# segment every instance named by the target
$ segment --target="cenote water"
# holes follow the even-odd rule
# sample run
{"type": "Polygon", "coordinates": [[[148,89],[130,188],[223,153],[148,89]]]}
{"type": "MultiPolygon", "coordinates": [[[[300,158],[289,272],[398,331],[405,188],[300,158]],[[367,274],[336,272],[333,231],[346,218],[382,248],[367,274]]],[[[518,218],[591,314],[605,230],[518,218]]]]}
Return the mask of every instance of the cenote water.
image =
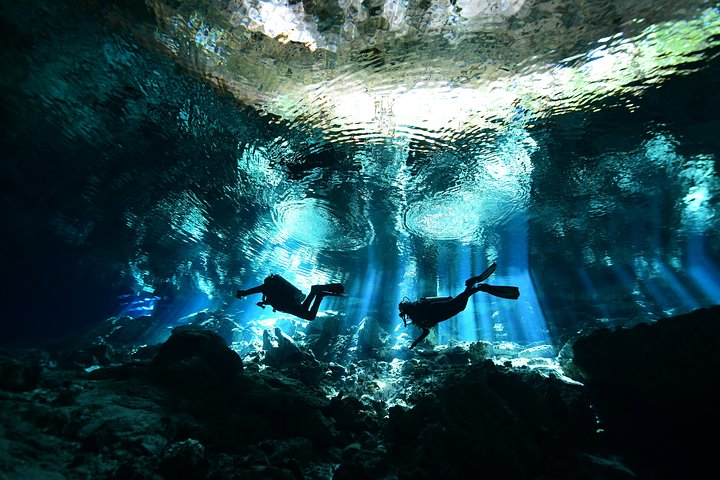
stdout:
{"type": "MultiPolygon", "coordinates": [[[[630,326],[720,303],[719,226],[720,82],[720,8],[716,1],[438,0],[418,2],[404,0],[300,2],[247,0],[79,2],[2,3],[1,100],[2,344],[31,346],[113,318],[155,319],[147,343],[196,312],[212,312],[256,333],[276,325],[295,337],[308,323],[254,304],[261,298],[235,299],[235,290],[257,286],[268,274],[279,273],[307,293],[312,284],[342,282],[348,296],[325,298],[315,323],[334,317],[350,328],[372,320],[391,336],[388,344],[402,350],[420,331],[402,325],[397,304],[404,298],[457,295],[467,279],[497,261],[497,270],[487,283],[519,286],[522,296],[516,301],[476,293],[461,314],[440,324],[429,337],[429,346],[478,341],[556,348],[580,330],[602,326],[630,326]]],[[[259,341],[259,336],[236,338],[237,345],[259,341]]]]}

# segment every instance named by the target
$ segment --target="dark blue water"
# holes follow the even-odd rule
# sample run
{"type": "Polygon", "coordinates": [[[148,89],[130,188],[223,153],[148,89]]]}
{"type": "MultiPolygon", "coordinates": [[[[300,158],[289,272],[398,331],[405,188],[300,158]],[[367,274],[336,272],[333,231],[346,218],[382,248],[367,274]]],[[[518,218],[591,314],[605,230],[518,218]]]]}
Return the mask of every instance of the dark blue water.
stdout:
{"type": "MultiPolygon", "coordinates": [[[[632,325],[720,302],[718,223],[720,120],[717,5],[691,1],[681,15],[641,5],[612,15],[609,3],[592,26],[560,15],[567,37],[559,54],[548,26],[540,36],[523,31],[523,25],[545,25],[547,19],[528,5],[483,27],[495,36],[486,41],[473,30],[442,47],[410,48],[448,36],[384,41],[385,49],[303,49],[294,44],[273,43],[256,30],[250,48],[211,12],[221,4],[209,2],[207,10],[123,1],[113,6],[93,2],[41,3],[23,9],[3,1],[0,62],[2,239],[1,343],[33,344],[118,315],[153,315],[168,323],[205,308],[219,309],[240,323],[258,319],[270,324],[281,315],[234,298],[235,289],[256,286],[268,273],[280,273],[306,292],[313,283],[344,282],[348,297],[325,299],[321,315],[339,315],[350,325],[372,316],[397,337],[403,331],[396,307],[401,298],[459,294],[466,280],[496,261],[498,268],[490,283],[520,286],[518,302],[475,294],[464,313],[439,326],[437,341],[482,340],[556,344],[587,325],[632,325]],[[488,91],[484,79],[506,80],[516,98],[506,106],[497,83],[488,91]],[[538,60],[528,67],[507,52],[506,32],[516,34],[514,54],[538,60]],[[628,41],[598,42],[623,27],[628,41]],[[570,72],[575,76],[567,85],[585,84],[573,91],[557,87],[570,72]],[[482,56],[506,60],[505,74],[482,56]],[[621,67],[618,60],[627,49],[635,60],[621,67]],[[634,46],[652,44],[655,55],[634,46]],[[646,23],[628,20],[643,12],[646,23]],[[597,45],[614,44],[603,55],[597,45]]],[[[324,41],[344,38],[330,27],[324,41]]]]}

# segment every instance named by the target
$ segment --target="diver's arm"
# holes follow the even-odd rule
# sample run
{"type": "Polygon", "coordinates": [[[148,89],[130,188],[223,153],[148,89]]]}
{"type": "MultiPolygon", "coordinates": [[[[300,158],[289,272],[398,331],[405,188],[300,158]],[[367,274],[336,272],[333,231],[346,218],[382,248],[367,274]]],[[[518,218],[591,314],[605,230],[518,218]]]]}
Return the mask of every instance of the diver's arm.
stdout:
{"type": "Polygon", "coordinates": [[[262,293],[263,291],[263,286],[265,285],[260,285],[247,290],[237,290],[236,295],[237,298],[242,298],[242,297],[257,293],[262,293]]]}
{"type": "Polygon", "coordinates": [[[419,343],[427,337],[431,330],[424,328],[422,333],[413,343],[410,347],[410,349],[412,349],[419,343]]]}

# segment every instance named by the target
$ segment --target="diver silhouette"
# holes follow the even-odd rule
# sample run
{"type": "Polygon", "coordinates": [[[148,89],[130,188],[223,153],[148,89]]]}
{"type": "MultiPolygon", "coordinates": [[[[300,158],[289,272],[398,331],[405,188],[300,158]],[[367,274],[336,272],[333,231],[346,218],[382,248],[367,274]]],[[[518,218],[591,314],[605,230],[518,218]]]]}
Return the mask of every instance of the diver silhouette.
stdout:
{"type": "Polygon", "coordinates": [[[465,309],[470,296],[481,291],[498,297],[516,300],[520,294],[518,287],[512,286],[494,286],[481,283],[494,273],[496,268],[496,263],[493,263],[488,269],[481,274],[465,281],[466,289],[454,297],[424,297],[414,302],[403,300],[398,306],[403,323],[407,328],[407,317],[411,323],[422,329],[422,334],[413,343],[409,349],[412,349],[429,335],[431,327],[456,315],[465,309]]]}
{"type": "Polygon", "coordinates": [[[321,301],[326,296],[344,296],[344,286],[340,283],[334,283],[322,285],[312,285],[309,295],[305,296],[302,291],[280,275],[272,274],[265,278],[263,284],[247,290],[238,290],[235,297],[240,298],[257,293],[262,293],[262,300],[256,304],[263,308],[268,304],[276,311],[288,313],[300,318],[311,321],[316,318],[321,301]]]}

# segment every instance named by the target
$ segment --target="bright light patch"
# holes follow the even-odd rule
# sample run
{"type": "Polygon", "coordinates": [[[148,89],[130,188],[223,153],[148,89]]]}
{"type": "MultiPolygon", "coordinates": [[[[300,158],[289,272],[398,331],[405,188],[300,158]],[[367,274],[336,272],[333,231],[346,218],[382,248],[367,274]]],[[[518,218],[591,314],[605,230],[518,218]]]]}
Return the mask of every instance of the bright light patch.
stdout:
{"type": "Polygon", "coordinates": [[[688,211],[695,213],[699,212],[703,207],[705,203],[710,197],[708,190],[706,186],[696,186],[691,188],[689,193],[685,196],[684,200],[688,211]]]}
{"type": "Polygon", "coordinates": [[[157,303],[160,299],[160,297],[154,295],[134,294],[126,294],[118,297],[119,304],[120,308],[118,313],[114,316],[119,317],[127,316],[133,318],[146,315],[150,315],[154,310],[157,303]]]}
{"type": "MultiPolygon", "coordinates": [[[[321,108],[326,114],[318,116],[304,114],[305,118],[313,118],[316,127],[332,130],[338,128],[337,121],[396,137],[420,134],[428,138],[453,137],[457,132],[481,128],[494,128],[512,123],[516,117],[518,105],[537,116],[545,116],[556,112],[584,108],[595,100],[623,92],[639,93],[665,75],[687,73],[679,66],[702,56],[702,52],[718,42],[717,36],[720,32],[720,13],[715,9],[708,9],[698,18],[650,26],[634,39],[618,36],[610,41],[602,39],[599,47],[580,58],[563,65],[555,65],[544,71],[539,69],[506,77],[486,80],[480,78],[457,87],[441,80],[437,85],[428,85],[421,75],[410,89],[402,91],[388,89],[392,76],[377,86],[373,76],[366,77],[363,71],[354,72],[354,87],[352,92],[332,80],[325,85],[317,84],[323,93],[323,103],[307,108],[321,108]],[[336,99],[352,96],[355,92],[361,93],[367,105],[388,104],[381,119],[377,116],[368,122],[369,112],[364,108],[354,113],[336,99]]],[[[293,121],[295,114],[280,110],[281,104],[304,104],[304,98],[295,96],[292,87],[272,100],[267,109],[293,121]]],[[[458,74],[453,65],[442,65],[433,73],[433,77],[449,78],[458,74]]],[[[398,84],[407,85],[408,77],[415,74],[415,70],[400,71],[405,76],[398,84]]]]}
{"type": "Polygon", "coordinates": [[[208,222],[206,208],[205,204],[192,191],[186,191],[172,206],[168,207],[171,213],[170,225],[172,229],[181,234],[183,239],[196,243],[202,241],[208,229],[208,222]]]}
{"type": "Polygon", "coordinates": [[[284,144],[277,141],[270,146],[276,147],[271,152],[263,145],[249,145],[245,147],[239,157],[237,166],[243,177],[247,178],[259,193],[266,191],[268,186],[273,187],[279,186],[284,179],[280,172],[271,166],[273,156],[278,157],[289,156],[293,153],[288,148],[282,149],[277,147],[284,144]]]}
{"type": "Polygon", "coordinates": [[[720,180],[715,173],[716,167],[716,159],[714,155],[702,154],[687,158],[677,153],[676,148],[676,140],[668,135],[658,134],[646,144],[646,157],[660,168],[667,169],[677,174],[683,183],[686,193],[682,200],[682,221],[684,230],[698,233],[711,230],[717,215],[714,205],[714,199],[720,191],[720,180]]]}
{"type": "MultiPolygon", "coordinates": [[[[515,98],[513,94],[500,87],[492,89],[473,89],[461,87],[452,87],[446,84],[433,87],[418,87],[404,93],[391,94],[387,102],[392,106],[392,110],[386,113],[388,123],[399,126],[407,126],[426,130],[428,135],[437,132],[440,136],[445,131],[458,130],[465,126],[473,115],[483,114],[482,118],[488,120],[493,117],[506,116],[510,113],[501,111],[509,108],[515,98]]],[[[474,126],[489,127],[488,123],[474,126]]]]}
{"type": "Polygon", "coordinates": [[[411,205],[405,215],[405,226],[411,233],[435,240],[470,240],[478,224],[478,215],[474,207],[466,202],[461,198],[449,196],[439,196],[439,197],[419,202],[411,205]]]}
{"type": "MultiPolygon", "coordinates": [[[[601,84],[608,81],[614,75],[616,71],[625,69],[632,63],[632,57],[629,53],[622,51],[619,44],[614,53],[603,47],[596,49],[588,54],[588,62],[579,67],[579,72],[584,75],[587,81],[591,83],[601,84]]],[[[599,88],[605,85],[598,85],[599,88]]]]}
{"type": "Polygon", "coordinates": [[[209,280],[207,276],[196,270],[193,273],[195,284],[199,291],[203,292],[207,297],[211,299],[215,297],[216,293],[216,289],[213,283],[209,280]]]}
{"type": "Polygon", "coordinates": [[[715,159],[707,156],[698,156],[685,163],[681,175],[689,185],[688,192],[684,198],[683,221],[685,227],[693,231],[704,232],[710,229],[717,214],[713,204],[713,197],[720,192],[720,181],[715,174],[715,159]]]}
{"type": "Polygon", "coordinates": [[[305,14],[302,2],[291,4],[275,3],[267,1],[261,1],[243,0],[240,4],[242,5],[234,15],[234,23],[246,26],[251,31],[257,31],[284,43],[291,41],[304,44],[313,51],[317,47],[316,40],[305,27],[303,18],[305,14]]]}
{"type": "Polygon", "coordinates": [[[376,98],[361,91],[355,91],[347,93],[339,91],[334,99],[335,107],[335,114],[346,123],[352,131],[364,131],[378,122],[379,118],[383,115],[384,109],[383,97],[376,98]]]}
{"type": "Polygon", "coordinates": [[[466,162],[471,170],[469,174],[459,178],[459,185],[451,190],[441,192],[429,198],[416,201],[408,206],[403,219],[404,228],[412,234],[435,240],[459,240],[465,242],[483,242],[482,231],[498,226],[515,218],[524,215],[529,197],[529,178],[533,169],[530,155],[537,147],[535,141],[520,127],[509,130],[499,138],[493,151],[466,162]]]}
{"type": "Polygon", "coordinates": [[[331,204],[323,199],[313,198],[303,198],[305,199],[284,201],[277,205],[273,211],[273,220],[278,230],[281,239],[292,239],[304,245],[330,251],[350,251],[365,247],[374,237],[371,225],[360,215],[355,215],[348,211],[339,211],[331,204]]]}
{"type": "MultiPolygon", "coordinates": [[[[513,36],[504,21],[522,10],[524,1],[494,2],[479,0],[462,0],[463,7],[445,2],[435,3],[426,13],[421,27],[405,2],[382,1],[383,29],[368,21],[368,8],[359,2],[340,2],[333,20],[340,29],[320,27],[315,16],[306,14],[303,3],[239,0],[226,7],[212,7],[214,23],[202,18],[198,11],[188,12],[188,21],[161,21],[172,36],[197,47],[205,61],[188,51],[190,65],[202,65],[210,82],[222,85],[244,102],[284,119],[322,130],[334,139],[361,142],[381,137],[423,139],[430,143],[449,141],[471,130],[502,129],[518,121],[518,109],[526,121],[568,111],[591,108],[595,101],[613,95],[637,95],[669,76],[691,73],[689,66],[704,59],[720,41],[720,11],[714,5],[700,11],[689,11],[687,19],[658,21],[630,37],[621,32],[598,39],[591,49],[560,61],[544,62],[544,52],[553,51],[552,42],[535,50],[527,47],[527,58],[518,63],[516,57],[502,54],[501,36],[492,30],[492,24],[513,36]],[[287,56],[281,55],[276,44],[257,44],[243,29],[262,33],[282,43],[304,44],[308,51],[288,47],[287,56]],[[449,40],[447,55],[436,50],[428,40],[439,34],[449,40]],[[408,45],[416,38],[417,50],[392,48],[398,38],[407,35],[408,45]],[[473,34],[490,28],[490,45],[473,34]],[[217,60],[218,51],[222,53],[222,66],[217,60]],[[326,51],[314,57],[315,49],[326,51]]],[[[541,14],[535,19],[538,39],[549,36],[541,14]]],[[[630,32],[643,23],[643,18],[630,23],[630,32]]],[[[572,27],[561,32],[572,35],[572,27]]]]}

